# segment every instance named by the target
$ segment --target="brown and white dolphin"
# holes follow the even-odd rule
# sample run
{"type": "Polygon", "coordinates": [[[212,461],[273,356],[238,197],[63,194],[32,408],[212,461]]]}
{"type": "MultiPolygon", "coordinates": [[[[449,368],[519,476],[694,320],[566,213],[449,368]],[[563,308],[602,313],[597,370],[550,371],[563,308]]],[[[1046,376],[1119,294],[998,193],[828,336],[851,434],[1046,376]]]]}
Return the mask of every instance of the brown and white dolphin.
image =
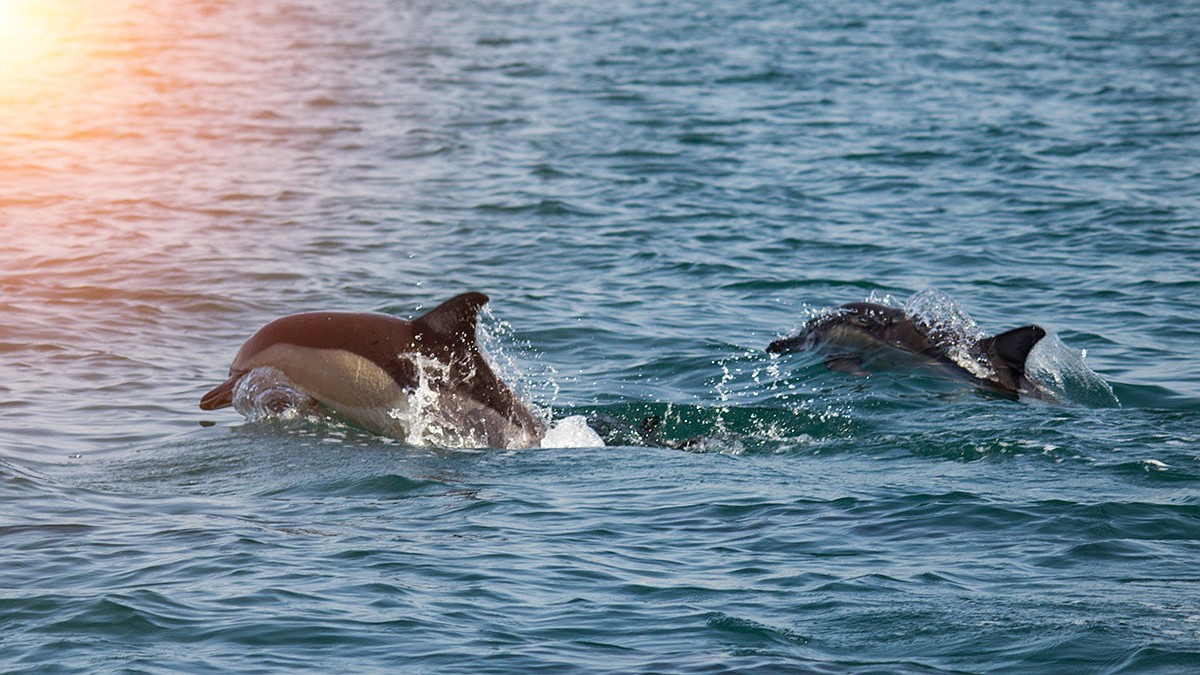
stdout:
{"type": "Polygon", "coordinates": [[[804,350],[815,350],[825,354],[825,364],[829,369],[848,372],[859,376],[870,374],[863,366],[899,353],[954,376],[967,379],[982,387],[1007,394],[1046,398],[1045,394],[1025,373],[1026,360],[1030,351],[1047,333],[1036,325],[1023,326],[991,337],[975,338],[915,319],[901,309],[868,302],[843,304],[832,312],[810,319],[797,334],[771,342],[765,351],[776,354],[804,350]]]}
{"type": "Polygon", "coordinates": [[[490,299],[480,292],[457,295],[413,322],[378,313],[316,312],[285,316],[266,324],[241,346],[231,365],[228,379],[201,397],[200,409],[211,410],[232,405],[238,381],[257,368],[274,368],[294,387],[344,418],[373,432],[419,443],[505,448],[529,447],[539,443],[547,427],[492,370],[476,344],[477,313],[490,299]]]}

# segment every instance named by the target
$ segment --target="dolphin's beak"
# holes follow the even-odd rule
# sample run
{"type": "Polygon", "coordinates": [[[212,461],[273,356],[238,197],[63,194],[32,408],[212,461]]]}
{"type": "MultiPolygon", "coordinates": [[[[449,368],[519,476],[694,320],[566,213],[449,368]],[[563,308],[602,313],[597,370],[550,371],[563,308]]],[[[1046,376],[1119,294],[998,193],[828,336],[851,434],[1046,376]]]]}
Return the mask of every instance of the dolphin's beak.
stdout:
{"type": "Polygon", "coordinates": [[[245,373],[238,373],[214,388],[204,395],[201,400],[199,406],[203,410],[213,410],[226,407],[232,405],[234,387],[245,373]]]}

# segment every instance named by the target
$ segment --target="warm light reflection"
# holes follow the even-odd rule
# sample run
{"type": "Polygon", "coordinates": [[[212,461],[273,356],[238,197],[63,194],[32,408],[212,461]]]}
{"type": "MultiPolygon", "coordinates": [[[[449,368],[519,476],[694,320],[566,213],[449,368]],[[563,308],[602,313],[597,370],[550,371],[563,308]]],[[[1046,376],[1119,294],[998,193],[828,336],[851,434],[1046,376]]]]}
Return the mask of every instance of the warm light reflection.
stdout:
{"type": "Polygon", "coordinates": [[[0,0],[0,146],[0,163],[12,165],[12,157],[5,158],[7,148],[22,157],[17,141],[57,136],[72,133],[105,113],[96,96],[104,91],[97,77],[97,68],[106,62],[95,57],[110,35],[98,21],[102,11],[111,14],[117,11],[112,5],[74,0],[0,0]]]}
{"type": "Polygon", "coordinates": [[[82,37],[79,33],[81,15],[89,4],[59,0],[0,0],[0,104],[23,103],[43,97],[48,93],[60,91],[71,83],[63,82],[82,67],[82,37]]]}
{"type": "Polygon", "coordinates": [[[19,78],[51,54],[54,40],[47,14],[44,10],[45,4],[34,0],[0,0],[0,74],[6,83],[19,78]]]}

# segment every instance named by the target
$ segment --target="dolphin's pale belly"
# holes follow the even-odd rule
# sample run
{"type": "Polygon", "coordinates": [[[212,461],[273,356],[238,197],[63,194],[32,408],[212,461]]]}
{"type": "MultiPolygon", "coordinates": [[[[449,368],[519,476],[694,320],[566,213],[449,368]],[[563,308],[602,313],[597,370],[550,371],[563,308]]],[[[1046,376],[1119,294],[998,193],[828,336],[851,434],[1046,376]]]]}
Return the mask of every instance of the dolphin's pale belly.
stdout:
{"type": "Polygon", "coordinates": [[[342,350],[309,348],[278,342],[254,354],[248,359],[235,361],[233,369],[248,370],[264,366],[274,367],[283,373],[290,381],[322,403],[336,411],[387,408],[405,400],[405,394],[390,375],[370,360],[357,354],[342,350]]]}
{"type": "Polygon", "coordinates": [[[234,369],[251,371],[263,368],[272,368],[280,372],[295,389],[303,392],[340,416],[370,431],[400,438],[407,438],[407,432],[401,428],[394,412],[404,410],[408,406],[409,397],[390,375],[377,365],[364,357],[343,350],[315,349],[280,343],[271,346],[244,360],[234,362],[234,369]]]}

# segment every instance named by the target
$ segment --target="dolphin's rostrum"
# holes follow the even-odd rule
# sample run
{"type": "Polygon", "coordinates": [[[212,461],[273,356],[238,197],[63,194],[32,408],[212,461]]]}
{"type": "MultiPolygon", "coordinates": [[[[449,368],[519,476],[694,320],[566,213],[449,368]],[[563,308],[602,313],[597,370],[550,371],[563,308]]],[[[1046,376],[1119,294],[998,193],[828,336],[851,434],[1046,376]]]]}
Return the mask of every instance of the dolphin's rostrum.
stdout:
{"type": "Polygon", "coordinates": [[[994,336],[978,338],[960,334],[915,318],[900,309],[870,302],[857,302],[842,305],[831,312],[811,319],[794,335],[774,341],[766,348],[769,353],[784,353],[802,350],[815,350],[823,353],[828,368],[860,375],[870,374],[864,367],[889,353],[899,352],[952,375],[968,379],[985,388],[1007,394],[1046,398],[1045,394],[1026,374],[1026,361],[1030,351],[1047,333],[1036,325],[1023,326],[994,336]]]}
{"type": "Polygon", "coordinates": [[[229,378],[203,396],[199,407],[208,411],[232,405],[238,381],[257,368],[276,368],[293,386],[341,416],[373,432],[415,442],[423,442],[417,432],[426,431],[435,439],[452,439],[446,444],[510,448],[537,445],[547,427],[492,370],[475,342],[477,315],[489,298],[480,292],[459,294],[412,322],[378,313],[316,312],[286,316],[268,323],[243,344],[230,367],[229,378]]]}

